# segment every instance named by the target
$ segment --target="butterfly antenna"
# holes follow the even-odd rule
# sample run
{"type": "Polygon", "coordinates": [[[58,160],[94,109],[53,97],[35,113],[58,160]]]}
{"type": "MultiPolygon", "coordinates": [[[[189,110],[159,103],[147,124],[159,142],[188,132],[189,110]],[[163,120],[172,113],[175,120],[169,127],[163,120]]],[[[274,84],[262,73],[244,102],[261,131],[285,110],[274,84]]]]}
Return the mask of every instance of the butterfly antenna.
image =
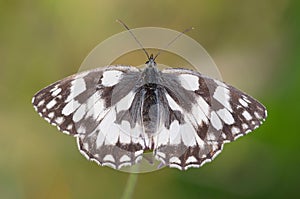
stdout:
{"type": "MultiPolygon", "coordinates": [[[[189,31],[194,29],[194,27],[189,27],[191,28],[188,28],[183,31],[179,34],[172,40],[168,43],[164,49],[166,49],[180,37],[187,32],[189,32],[189,31]]],[[[156,55],[155,54],[154,60],[161,54],[162,50],[161,48],[156,55]]]]}
{"type": "Polygon", "coordinates": [[[136,37],[132,31],[130,29],[125,23],[118,19],[115,21],[119,23],[126,29],[127,29],[132,36],[141,48],[145,53],[149,61],[150,57],[148,53],[137,38],[136,37]]]}

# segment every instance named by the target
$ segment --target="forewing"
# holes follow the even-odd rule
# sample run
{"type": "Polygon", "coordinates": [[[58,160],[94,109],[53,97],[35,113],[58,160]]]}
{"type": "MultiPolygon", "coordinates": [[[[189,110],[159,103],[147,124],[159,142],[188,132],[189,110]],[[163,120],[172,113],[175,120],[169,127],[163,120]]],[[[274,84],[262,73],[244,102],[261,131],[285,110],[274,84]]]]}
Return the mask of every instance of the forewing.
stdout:
{"type": "Polygon", "coordinates": [[[116,117],[119,110],[131,105],[127,104],[134,95],[134,90],[135,84],[139,77],[140,71],[133,67],[119,66],[110,67],[95,69],[70,76],[51,85],[41,90],[33,97],[32,102],[35,109],[43,118],[63,132],[77,137],[77,141],[80,152],[86,157],[102,165],[110,166],[117,169],[126,165],[131,165],[140,159],[143,152],[143,143],[138,139],[140,130],[137,125],[133,128],[124,123],[116,124],[116,117]],[[131,131],[135,132],[135,137],[132,137],[131,131]],[[125,96],[126,100],[122,100],[125,96]]]}
{"type": "Polygon", "coordinates": [[[169,106],[175,111],[180,111],[184,116],[184,120],[183,124],[179,124],[175,121],[172,129],[166,130],[169,134],[161,132],[157,137],[155,154],[157,158],[170,167],[175,167],[184,170],[190,167],[198,167],[212,160],[222,149],[224,143],[232,141],[252,131],[260,125],[267,115],[266,109],[263,105],[253,98],[239,90],[220,81],[209,78],[196,72],[184,69],[166,69],[161,72],[163,85],[166,87],[169,106]]]}

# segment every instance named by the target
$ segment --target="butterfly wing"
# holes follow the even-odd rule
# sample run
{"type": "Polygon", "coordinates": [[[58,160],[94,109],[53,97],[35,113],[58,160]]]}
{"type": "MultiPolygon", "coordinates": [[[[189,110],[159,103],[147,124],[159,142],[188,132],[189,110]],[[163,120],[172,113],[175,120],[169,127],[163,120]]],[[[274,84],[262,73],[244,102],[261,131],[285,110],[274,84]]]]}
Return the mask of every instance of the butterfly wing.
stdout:
{"type": "Polygon", "coordinates": [[[166,69],[161,72],[162,81],[166,91],[166,97],[171,110],[180,112],[184,117],[183,123],[178,120],[174,120],[169,129],[162,130],[156,137],[156,143],[155,156],[165,164],[169,166],[184,170],[190,167],[200,167],[206,162],[210,162],[222,149],[224,143],[232,141],[252,131],[260,125],[267,115],[265,107],[255,99],[233,87],[226,84],[220,81],[209,78],[196,72],[184,69],[166,69]]]}
{"type": "MultiPolygon", "coordinates": [[[[134,67],[116,66],[102,69],[97,69],[70,76],[51,85],[42,90],[35,95],[32,102],[37,112],[50,123],[56,126],[63,132],[77,137],[77,141],[80,152],[87,158],[100,164],[109,166],[118,169],[123,166],[132,165],[141,159],[145,148],[149,148],[145,141],[144,128],[141,121],[143,120],[140,110],[143,99],[137,95],[137,88],[142,87],[139,83],[141,72],[134,67]]],[[[160,87],[161,97],[159,97],[160,105],[164,111],[164,124],[153,137],[154,149],[154,155],[166,165],[184,170],[190,167],[198,167],[211,160],[221,151],[224,143],[229,142],[257,128],[266,117],[266,111],[264,106],[248,95],[222,82],[211,79],[193,71],[182,69],[165,69],[160,74],[161,78],[160,87]]]]}
{"type": "Polygon", "coordinates": [[[112,66],[88,71],[70,76],[51,85],[41,90],[33,97],[32,102],[36,111],[46,120],[63,132],[77,137],[77,141],[80,152],[87,158],[96,162],[102,165],[106,165],[118,169],[124,166],[133,164],[140,159],[144,148],[143,141],[140,137],[141,127],[137,125],[133,126],[126,122],[116,123],[118,119],[118,113],[129,107],[134,96],[135,85],[140,76],[140,72],[137,68],[124,66],[112,66]]]}

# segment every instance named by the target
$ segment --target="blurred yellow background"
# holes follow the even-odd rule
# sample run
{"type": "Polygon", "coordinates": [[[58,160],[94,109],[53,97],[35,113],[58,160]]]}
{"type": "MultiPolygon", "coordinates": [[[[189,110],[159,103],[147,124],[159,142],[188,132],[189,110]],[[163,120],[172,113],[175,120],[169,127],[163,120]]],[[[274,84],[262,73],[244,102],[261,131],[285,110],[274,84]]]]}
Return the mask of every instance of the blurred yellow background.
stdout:
{"type": "MultiPolygon", "coordinates": [[[[88,161],[79,153],[74,139],[61,133],[38,116],[31,104],[31,98],[35,92],[53,82],[76,72],[86,55],[99,43],[112,35],[125,30],[114,20],[120,18],[131,28],[151,26],[168,28],[181,31],[191,26],[196,28],[187,34],[203,45],[217,64],[224,80],[258,99],[268,108],[269,116],[264,124],[260,128],[230,144],[226,144],[222,153],[211,163],[205,164],[201,169],[191,169],[187,171],[165,168],[156,172],[139,175],[132,198],[247,198],[299,198],[300,171],[299,145],[300,135],[299,125],[300,101],[300,2],[295,0],[287,0],[241,1],[237,0],[219,1],[186,1],[154,0],[150,1],[140,0],[126,1],[122,0],[82,1],[59,0],[23,1],[14,0],[10,1],[0,0],[0,136],[0,198],[121,198],[129,175],[106,167],[100,167],[88,161]]],[[[133,66],[137,62],[132,60],[133,66]]]]}

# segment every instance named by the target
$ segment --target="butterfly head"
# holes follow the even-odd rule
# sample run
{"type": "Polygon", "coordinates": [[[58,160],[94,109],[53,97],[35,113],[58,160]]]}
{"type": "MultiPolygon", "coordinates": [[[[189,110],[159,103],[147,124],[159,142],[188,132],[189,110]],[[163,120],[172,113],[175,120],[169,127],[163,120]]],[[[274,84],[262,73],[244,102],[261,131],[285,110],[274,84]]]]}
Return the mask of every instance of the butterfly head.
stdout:
{"type": "Polygon", "coordinates": [[[155,56],[154,58],[152,53],[148,59],[149,60],[145,63],[147,66],[148,67],[156,67],[155,57],[156,58],[155,56]]]}

